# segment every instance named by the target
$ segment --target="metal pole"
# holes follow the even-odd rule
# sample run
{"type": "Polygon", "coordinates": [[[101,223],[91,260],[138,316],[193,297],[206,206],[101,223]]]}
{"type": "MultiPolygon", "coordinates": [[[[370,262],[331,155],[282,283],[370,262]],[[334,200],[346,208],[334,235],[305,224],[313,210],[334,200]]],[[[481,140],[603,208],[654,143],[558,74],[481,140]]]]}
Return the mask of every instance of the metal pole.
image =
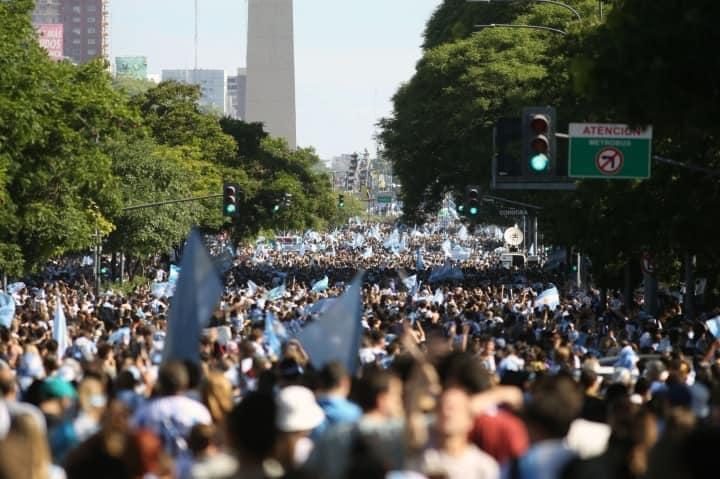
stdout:
{"type": "Polygon", "coordinates": [[[582,279],[581,272],[582,268],[581,261],[581,254],[579,251],[577,254],[577,276],[576,281],[577,279],[577,285],[578,289],[582,288],[582,279]]]}
{"type": "Polygon", "coordinates": [[[545,3],[555,5],[566,9],[570,11],[576,16],[578,20],[582,20],[580,13],[575,9],[569,5],[553,0],[534,0],[535,2],[540,3],[545,3]]]}
{"type": "Polygon", "coordinates": [[[695,316],[695,303],[694,305],[695,287],[694,270],[696,257],[689,252],[686,251],[684,256],[685,270],[685,292],[683,304],[683,315],[686,321],[692,321],[695,316]]]}
{"type": "Polygon", "coordinates": [[[223,194],[212,194],[203,196],[171,200],[137,205],[126,207],[121,210],[125,211],[129,211],[160,206],[179,203],[197,201],[205,199],[217,198],[223,196],[223,194]]]}
{"type": "Polygon", "coordinates": [[[565,31],[558,29],[550,27],[534,25],[520,24],[482,24],[480,25],[475,25],[475,28],[495,28],[499,27],[510,28],[520,28],[540,30],[548,31],[559,34],[564,35],[568,34],[565,31]]]}
{"type": "Polygon", "coordinates": [[[523,240],[524,245],[523,245],[525,250],[527,250],[526,246],[528,241],[527,240],[528,237],[527,232],[527,215],[523,215],[523,234],[524,242],[523,240]]]}
{"type": "Polygon", "coordinates": [[[534,217],[533,231],[534,233],[534,244],[534,249],[535,255],[539,256],[538,233],[538,217],[536,214],[534,217]]]}
{"type": "Polygon", "coordinates": [[[125,251],[121,250],[120,255],[120,284],[122,285],[124,282],[124,271],[125,263],[124,252],[125,251]]]}

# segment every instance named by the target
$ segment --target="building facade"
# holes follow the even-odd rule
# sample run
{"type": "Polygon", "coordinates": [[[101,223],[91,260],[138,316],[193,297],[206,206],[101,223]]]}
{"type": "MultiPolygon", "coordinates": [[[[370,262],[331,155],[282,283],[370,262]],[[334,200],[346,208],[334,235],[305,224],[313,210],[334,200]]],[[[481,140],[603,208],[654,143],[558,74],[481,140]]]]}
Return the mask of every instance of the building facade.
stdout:
{"type": "Polygon", "coordinates": [[[83,64],[99,57],[107,58],[109,42],[108,0],[36,0],[36,5],[32,17],[33,22],[36,26],[46,24],[63,24],[63,54],[65,58],[77,64],[83,64]]]}
{"type": "Polygon", "coordinates": [[[232,118],[244,120],[246,119],[246,104],[247,76],[246,69],[240,68],[237,71],[237,75],[227,77],[227,89],[226,110],[226,114],[232,118]]]}
{"type": "Polygon", "coordinates": [[[295,94],[294,55],[293,0],[248,0],[247,86],[247,122],[262,122],[271,136],[282,138],[286,140],[290,148],[296,148],[296,117],[295,94]]]}
{"type": "Polygon", "coordinates": [[[201,90],[201,95],[200,104],[210,108],[221,114],[226,114],[226,78],[224,70],[204,69],[190,70],[162,70],[162,80],[165,81],[171,80],[200,86],[201,90]]]}

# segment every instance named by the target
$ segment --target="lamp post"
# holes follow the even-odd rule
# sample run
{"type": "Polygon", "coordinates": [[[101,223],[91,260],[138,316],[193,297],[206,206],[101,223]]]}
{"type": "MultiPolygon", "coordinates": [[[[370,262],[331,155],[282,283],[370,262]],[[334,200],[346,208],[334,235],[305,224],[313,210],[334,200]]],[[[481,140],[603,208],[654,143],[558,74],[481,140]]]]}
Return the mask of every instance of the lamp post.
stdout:
{"type": "MultiPolygon", "coordinates": [[[[578,20],[582,20],[580,13],[573,7],[564,3],[553,0],[524,0],[530,2],[551,4],[568,10],[576,16],[578,20]]],[[[466,0],[466,2],[471,3],[509,3],[517,0],[466,0]]]]}
{"type": "Polygon", "coordinates": [[[568,34],[565,31],[558,29],[550,27],[534,25],[520,24],[483,24],[479,25],[475,25],[476,28],[496,28],[500,27],[505,28],[519,28],[541,30],[556,33],[563,35],[568,34]]]}

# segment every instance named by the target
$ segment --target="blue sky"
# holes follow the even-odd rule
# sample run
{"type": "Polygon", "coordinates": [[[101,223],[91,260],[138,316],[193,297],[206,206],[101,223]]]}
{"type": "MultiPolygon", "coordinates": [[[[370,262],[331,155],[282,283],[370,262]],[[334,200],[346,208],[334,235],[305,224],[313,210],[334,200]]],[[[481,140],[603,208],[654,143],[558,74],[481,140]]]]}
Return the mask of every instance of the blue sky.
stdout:
{"type": "MultiPolygon", "coordinates": [[[[314,146],[323,160],[347,152],[375,149],[373,138],[376,120],[391,113],[390,99],[400,84],[412,76],[415,65],[421,54],[420,47],[425,23],[442,0],[295,0],[295,46],[297,133],[299,146],[314,146]]],[[[143,55],[148,57],[149,73],[159,73],[162,69],[193,68],[194,0],[111,0],[110,5],[110,56],[143,55]]],[[[245,65],[247,21],[247,0],[199,0],[199,68],[223,68],[227,73],[245,65]]]]}

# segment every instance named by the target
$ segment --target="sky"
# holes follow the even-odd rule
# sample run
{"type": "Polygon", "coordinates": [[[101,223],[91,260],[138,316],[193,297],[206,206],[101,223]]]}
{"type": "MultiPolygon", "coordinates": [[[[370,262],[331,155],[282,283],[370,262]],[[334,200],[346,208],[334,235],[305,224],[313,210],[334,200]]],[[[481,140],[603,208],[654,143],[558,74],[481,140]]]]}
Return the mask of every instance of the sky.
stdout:
{"type": "MultiPolygon", "coordinates": [[[[428,19],[442,0],[295,0],[294,11],[297,131],[298,146],[314,147],[322,159],[366,149],[374,153],[377,120],[392,113],[391,97],[400,85],[412,77],[416,63],[421,55],[422,32],[428,19]]],[[[194,0],[110,0],[110,56],[142,55],[148,57],[148,73],[159,74],[164,69],[193,68],[194,0]]],[[[247,24],[247,0],[199,0],[199,68],[224,69],[228,74],[245,65],[247,24]]]]}

